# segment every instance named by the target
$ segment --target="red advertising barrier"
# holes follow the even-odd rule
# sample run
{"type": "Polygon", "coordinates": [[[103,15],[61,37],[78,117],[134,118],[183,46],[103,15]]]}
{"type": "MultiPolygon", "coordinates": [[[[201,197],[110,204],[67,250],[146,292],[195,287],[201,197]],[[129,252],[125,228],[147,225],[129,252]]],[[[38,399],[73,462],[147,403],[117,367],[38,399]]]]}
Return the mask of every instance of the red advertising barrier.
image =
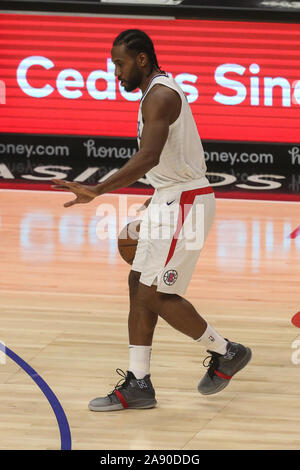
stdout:
{"type": "Polygon", "coordinates": [[[110,55],[113,40],[123,29],[136,28],[144,30],[153,39],[160,67],[174,77],[186,94],[195,118],[201,138],[215,140],[296,143],[300,141],[300,30],[298,24],[264,23],[223,21],[142,19],[28,14],[0,14],[0,128],[3,133],[51,134],[136,137],[137,114],[140,95],[140,90],[128,93],[121,87],[114,75],[114,68],[110,55]]]}

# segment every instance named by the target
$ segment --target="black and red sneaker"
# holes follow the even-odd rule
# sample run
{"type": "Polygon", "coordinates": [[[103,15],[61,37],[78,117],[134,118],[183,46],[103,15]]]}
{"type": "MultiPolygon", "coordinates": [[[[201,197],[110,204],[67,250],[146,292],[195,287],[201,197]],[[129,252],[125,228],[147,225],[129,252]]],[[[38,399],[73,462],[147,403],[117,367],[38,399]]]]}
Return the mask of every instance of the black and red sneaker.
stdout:
{"type": "Polygon", "coordinates": [[[122,378],[117,384],[112,392],[105,397],[96,398],[91,401],[88,406],[91,411],[113,411],[127,409],[146,409],[155,407],[157,403],[155,396],[155,391],[150,380],[150,374],[146,375],[143,379],[137,379],[131,371],[127,371],[126,375],[121,369],[116,369],[117,372],[122,378]]]}
{"type": "Polygon", "coordinates": [[[201,394],[206,395],[214,394],[219,392],[227,386],[234,375],[244,367],[245,367],[250,360],[252,355],[251,349],[240,344],[228,341],[227,350],[225,356],[212,351],[206,351],[212,354],[203,361],[204,366],[209,368],[207,372],[198,385],[198,390],[201,394]],[[207,359],[211,359],[208,364],[204,363],[207,359]]]}

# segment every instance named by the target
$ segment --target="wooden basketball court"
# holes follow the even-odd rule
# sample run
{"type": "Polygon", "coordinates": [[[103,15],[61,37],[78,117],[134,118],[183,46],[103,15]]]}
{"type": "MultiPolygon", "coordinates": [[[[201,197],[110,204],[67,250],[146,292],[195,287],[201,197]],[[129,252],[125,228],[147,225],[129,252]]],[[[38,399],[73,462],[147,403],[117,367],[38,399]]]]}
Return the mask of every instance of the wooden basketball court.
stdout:
{"type": "Polygon", "coordinates": [[[127,277],[130,269],[118,255],[116,236],[123,223],[124,207],[139,207],[147,196],[106,195],[88,204],[65,209],[62,204],[74,197],[70,193],[1,190],[0,217],[1,263],[0,303],[1,315],[0,341],[22,361],[17,361],[2,352],[0,356],[0,449],[61,449],[61,433],[69,426],[72,449],[175,449],[180,450],[223,449],[300,449],[300,330],[291,324],[291,318],[300,308],[299,290],[300,236],[291,237],[292,232],[299,226],[299,206],[295,203],[217,199],[217,213],[215,223],[204,248],[186,296],[206,319],[226,338],[244,343],[252,348],[253,358],[249,365],[233,379],[230,385],[219,394],[205,398],[197,392],[197,385],[206,370],[201,363],[207,354],[203,347],[174,330],[160,319],[153,342],[151,374],[159,405],[153,410],[125,410],[120,412],[96,413],[88,410],[88,401],[111,391],[119,379],[115,368],[126,370],[128,363],[127,315],[128,311],[127,277]],[[100,203],[108,204],[110,238],[100,240],[98,235],[103,233],[100,203]],[[41,377],[54,394],[45,396],[45,387],[36,383],[41,377]],[[55,413],[53,407],[54,395],[62,408],[55,413]],[[26,371],[25,364],[37,373],[26,371]]]}

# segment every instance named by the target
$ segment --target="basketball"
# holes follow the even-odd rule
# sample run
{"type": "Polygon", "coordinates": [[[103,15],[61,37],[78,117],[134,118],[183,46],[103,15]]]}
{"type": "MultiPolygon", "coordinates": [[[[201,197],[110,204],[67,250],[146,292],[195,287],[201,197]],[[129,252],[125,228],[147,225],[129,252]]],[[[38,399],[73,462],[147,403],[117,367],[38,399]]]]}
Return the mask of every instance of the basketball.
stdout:
{"type": "Polygon", "coordinates": [[[127,263],[131,265],[135,256],[136,249],[138,241],[141,220],[135,220],[135,221],[128,223],[121,231],[118,238],[118,249],[121,256],[127,263]]]}

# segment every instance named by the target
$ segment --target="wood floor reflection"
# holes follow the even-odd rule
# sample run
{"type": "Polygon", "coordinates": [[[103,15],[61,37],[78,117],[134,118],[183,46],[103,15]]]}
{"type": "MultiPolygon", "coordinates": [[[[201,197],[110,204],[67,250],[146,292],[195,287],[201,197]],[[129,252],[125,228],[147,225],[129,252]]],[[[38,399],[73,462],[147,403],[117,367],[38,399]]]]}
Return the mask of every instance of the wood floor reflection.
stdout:
{"type": "MultiPolygon", "coordinates": [[[[227,388],[218,395],[203,398],[197,391],[197,383],[205,372],[202,361],[208,355],[202,347],[159,320],[153,343],[151,374],[159,405],[153,410],[125,410],[121,412],[95,413],[88,411],[87,404],[92,398],[106,394],[113,389],[119,377],[115,372],[116,367],[126,371],[128,363],[127,315],[128,311],[127,277],[130,269],[117,253],[117,235],[126,222],[137,217],[136,210],[148,196],[106,195],[88,204],[65,209],[62,204],[73,197],[68,193],[1,190],[0,214],[1,267],[0,280],[1,341],[37,371],[57,396],[66,414],[71,429],[72,449],[175,449],[190,450],[213,449],[300,449],[300,330],[291,324],[291,318],[300,308],[299,289],[300,235],[292,239],[291,234],[300,224],[299,208],[296,203],[217,199],[216,220],[200,258],[186,296],[203,316],[225,337],[249,345],[254,355],[248,367],[235,377],[227,388]]],[[[57,421],[48,401],[32,379],[21,367],[3,353],[0,357],[0,433],[1,449],[60,449],[60,439],[57,421]]]]}

